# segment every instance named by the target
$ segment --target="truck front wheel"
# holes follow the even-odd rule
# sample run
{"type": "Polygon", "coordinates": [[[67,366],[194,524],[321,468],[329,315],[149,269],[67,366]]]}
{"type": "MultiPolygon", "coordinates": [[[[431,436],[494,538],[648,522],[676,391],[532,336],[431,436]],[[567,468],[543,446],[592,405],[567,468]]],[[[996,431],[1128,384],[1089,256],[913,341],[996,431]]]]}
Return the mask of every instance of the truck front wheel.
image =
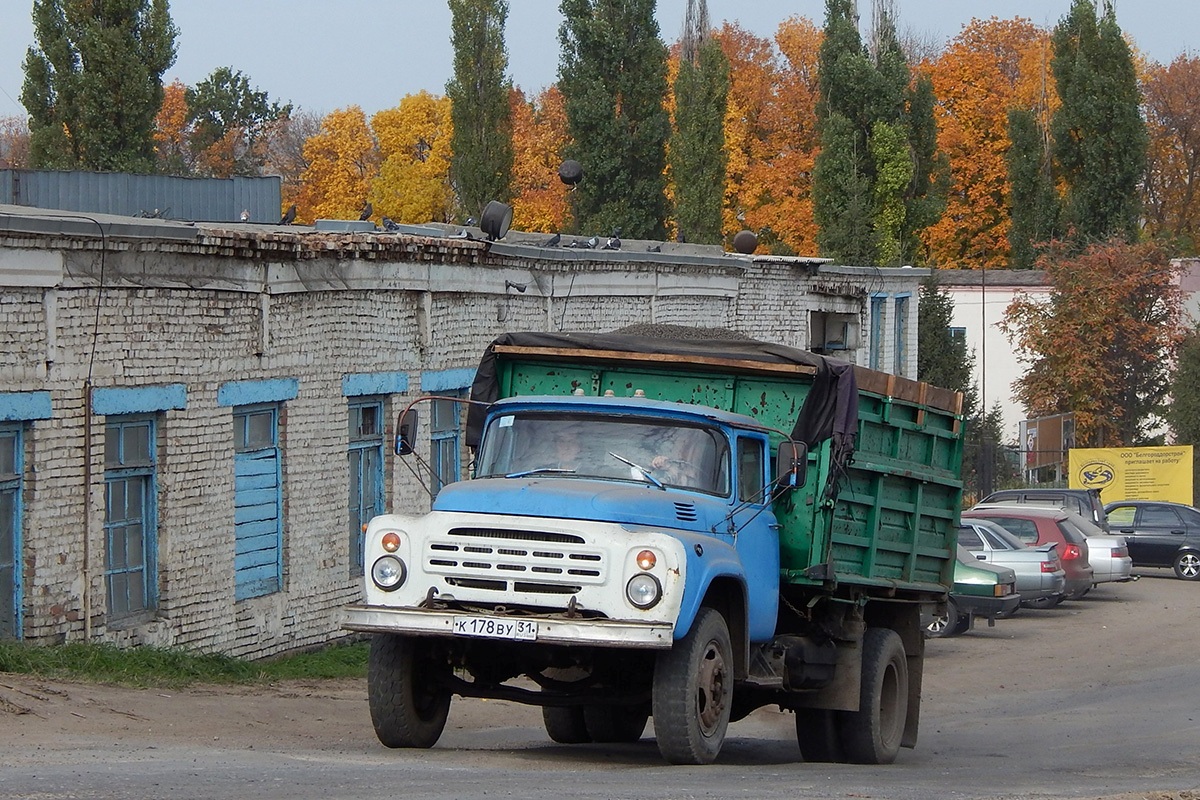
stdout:
{"type": "Polygon", "coordinates": [[[389,748],[430,748],[439,740],[447,720],[451,699],[451,693],[442,680],[451,671],[448,664],[432,656],[417,639],[388,634],[375,634],[371,641],[368,665],[368,694],[371,717],[379,741],[389,748]]]}
{"type": "Polygon", "coordinates": [[[863,639],[859,711],[842,712],[839,722],[843,747],[847,760],[853,763],[872,764],[891,764],[898,753],[903,735],[908,707],[908,681],[907,660],[902,642],[897,632],[884,628],[868,628],[863,639]]]}
{"type": "Polygon", "coordinates": [[[723,743],[730,717],[734,675],[731,644],[727,625],[720,613],[710,608],[700,608],[690,631],[669,650],[658,655],[654,676],[652,708],[655,735],[662,757],[675,764],[707,764],[715,761],[723,743]]]}

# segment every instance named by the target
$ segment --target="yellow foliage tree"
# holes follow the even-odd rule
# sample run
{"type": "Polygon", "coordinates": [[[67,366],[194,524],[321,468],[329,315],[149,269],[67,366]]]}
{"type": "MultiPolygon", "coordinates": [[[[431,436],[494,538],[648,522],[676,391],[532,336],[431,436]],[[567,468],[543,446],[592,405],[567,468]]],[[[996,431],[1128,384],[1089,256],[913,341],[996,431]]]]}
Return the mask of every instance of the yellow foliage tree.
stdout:
{"type": "Polygon", "coordinates": [[[155,120],[154,140],[157,163],[160,169],[171,175],[191,175],[194,165],[188,138],[190,129],[186,96],[187,86],[176,78],[172,83],[164,87],[163,100],[155,120]]]}
{"type": "Polygon", "coordinates": [[[946,209],[941,219],[921,234],[933,265],[945,268],[1006,268],[1011,253],[1007,236],[1011,225],[1011,202],[1006,157],[1011,144],[1006,127],[1009,109],[1034,109],[1045,126],[1058,102],[1049,68],[1049,33],[1022,18],[972,20],[933,62],[922,66],[930,75],[937,98],[938,149],[950,159],[951,180],[946,209]]]}
{"type": "Polygon", "coordinates": [[[513,178],[513,229],[526,231],[555,232],[565,229],[569,218],[568,188],[557,176],[569,135],[562,94],[554,85],[542,91],[533,101],[527,101],[519,90],[514,89],[511,95],[514,151],[513,178]]]}
{"type": "Polygon", "coordinates": [[[297,221],[310,222],[316,219],[356,219],[367,200],[372,181],[379,172],[379,151],[361,107],[353,106],[331,112],[322,121],[319,132],[304,142],[304,157],[308,164],[301,177],[302,186],[297,199],[297,221]]]}
{"type": "Polygon", "coordinates": [[[372,116],[372,126],[378,141],[382,164],[370,188],[370,198],[376,214],[402,223],[449,222],[453,220],[454,198],[449,176],[451,151],[451,101],[447,98],[423,91],[403,97],[396,108],[381,111],[372,116]]]}

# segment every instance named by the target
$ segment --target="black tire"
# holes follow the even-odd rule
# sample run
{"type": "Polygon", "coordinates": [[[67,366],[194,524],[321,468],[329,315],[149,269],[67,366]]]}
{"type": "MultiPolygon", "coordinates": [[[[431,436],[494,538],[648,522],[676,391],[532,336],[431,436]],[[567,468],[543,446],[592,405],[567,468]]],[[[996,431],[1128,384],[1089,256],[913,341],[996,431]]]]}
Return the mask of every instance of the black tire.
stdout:
{"type": "Polygon", "coordinates": [[[592,741],[599,743],[630,743],[640,740],[650,715],[649,710],[646,706],[628,706],[597,705],[583,707],[586,730],[592,741]]]}
{"type": "Polygon", "coordinates": [[[848,762],[865,764],[888,764],[894,761],[899,751],[904,732],[908,708],[908,681],[907,660],[902,641],[896,632],[885,628],[867,628],[863,642],[859,711],[843,712],[839,725],[842,745],[848,762]]]}
{"type": "Polygon", "coordinates": [[[542,711],[543,721],[546,732],[553,741],[564,744],[574,744],[587,743],[592,741],[585,721],[584,710],[581,706],[559,707],[543,706],[542,711]]]}
{"type": "Polygon", "coordinates": [[[796,710],[796,735],[803,761],[811,763],[840,763],[845,761],[845,756],[840,739],[840,712],[824,709],[801,708],[796,710]]]}
{"type": "Polygon", "coordinates": [[[960,613],[956,604],[953,599],[948,599],[946,606],[946,614],[936,617],[925,627],[925,637],[930,638],[946,638],[958,635],[964,632],[960,627],[965,619],[969,627],[969,617],[960,613]]]}
{"type": "Polygon", "coordinates": [[[1188,551],[1177,554],[1173,563],[1173,569],[1176,577],[1185,580],[1200,580],[1200,553],[1188,551]]]}
{"type": "Polygon", "coordinates": [[[371,718],[379,741],[389,748],[430,748],[438,741],[446,723],[451,700],[450,692],[441,679],[450,672],[449,665],[430,656],[419,639],[386,634],[375,634],[371,641],[368,666],[368,695],[371,718]]]}
{"type": "Polygon", "coordinates": [[[730,717],[734,675],[731,644],[726,622],[715,609],[704,607],[699,610],[688,634],[658,656],[654,673],[652,710],[655,734],[660,752],[669,763],[698,765],[712,763],[717,758],[724,740],[730,717]]]}

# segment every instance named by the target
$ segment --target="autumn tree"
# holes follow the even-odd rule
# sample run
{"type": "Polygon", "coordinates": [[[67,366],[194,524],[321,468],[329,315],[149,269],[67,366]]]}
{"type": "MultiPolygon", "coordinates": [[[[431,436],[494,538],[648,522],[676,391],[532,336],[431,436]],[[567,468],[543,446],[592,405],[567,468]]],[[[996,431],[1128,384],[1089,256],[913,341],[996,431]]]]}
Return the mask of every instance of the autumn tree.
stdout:
{"type": "Polygon", "coordinates": [[[449,222],[455,217],[454,198],[450,182],[450,170],[452,131],[451,104],[449,98],[422,91],[402,98],[398,107],[378,112],[372,118],[372,127],[379,144],[379,151],[382,161],[377,178],[371,183],[370,196],[375,214],[405,223],[449,222]]]}
{"type": "Polygon", "coordinates": [[[1161,422],[1168,392],[1170,363],[1183,333],[1182,298],[1177,284],[1179,268],[1170,263],[1164,251],[1153,244],[1130,245],[1117,241],[1089,246],[1081,255],[1070,257],[1062,245],[1044,255],[1038,265],[1047,272],[1051,292],[1045,300],[1021,295],[1011,303],[1001,325],[1028,371],[1013,384],[1030,418],[1070,412],[1075,413],[1077,442],[1083,447],[1135,446],[1146,443],[1151,430],[1161,422]]]}
{"type": "Polygon", "coordinates": [[[513,145],[514,149],[513,182],[513,227],[525,231],[558,232],[566,227],[569,215],[568,188],[559,178],[558,171],[569,139],[563,98],[556,86],[550,86],[529,102],[518,89],[512,92],[513,145]]]}
{"type": "Polygon", "coordinates": [[[560,9],[564,19],[559,31],[561,54],[559,77],[571,138],[566,153],[582,165],[583,179],[571,196],[575,225],[580,231],[607,232],[620,228],[628,238],[661,239],[665,234],[666,203],[664,187],[665,148],[671,125],[663,103],[667,92],[666,53],[654,15],[655,0],[626,0],[620,4],[602,0],[561,0],[560,9]]]}
{"type": "Polygon", "coordinates": [[[32,11],[36,44],[27,50],[21,100],[29,114],[32,164],[37,168],[107,170],[150,172],[155,166],[154,121],[163,99],[162,74],[175,62],[177,30],[170,17],[168,0],[109,0],[85,3],[69,0],[34,0],[32,11]]]}
{"type": "Polygon", "coordinates": [[[249,77],[231,67],[220,67],[186,93],[188,120],[191,126],[190,143],[200,175],[223,178],[238,175],[258,175],[266,158],[264,137],[268,129],[279,120],[291,114],[293,106],[272,101],[267,93],[251,86],[249,77]]]}
{"type": "Polygon", "coordinates": [[[323,119],[321,115],[315,112],[300,110],[278,119],[268,126],[263,136],[264,163],[263,170],[268,174],[279,175],[281,182],[281,194],[282,204],[285,208],[295,203],[299,208],[302,204],[303,181],[302,177],[310,165],[305,155],[305,146],[308,140],[320,133],[323,119]]]}
{"type": "Polygon", "coordinates": [[[1099,18],[1092,0],[1073,0],[1069,12],[1054,29],[1052,67],[1061,104],[1051,123],[1054,156],[1066,187],[1064,218],[1075,239],[1082,243],[1106,241],[1114,235],[1132,243],[1137,235],[1140,215],[1139,186],[1146,164],[1147,133],[1139,108],[1141,99],[1130,49],[1116,21],[1112,4],[1108,2],[1099,18]]]}
{"type": "Polygon", "coordinates": [[[193,174],[195,163],[190,144],[191,126],[188,118],[187,97],[187,86],[177,79],[164,88],[163,100],[155,118],[154,142],[157,170],[168,175],[185,176],[193,174]]]}
{"type": "Polygon", "coordinates": [[[303,155],[308,165],[301,177],[303,186],[297,197],[297,221],[311,222],[318,218],[333,219],[356,219],[367,199],[372,183],[379,171],[379,152],[363,111],[358,105],[333,111],[324,117],[319,132],[304,142],[303,155]]]}
{"type": "Polygon", "coordinates": [[[1149,139],[1148,163],[1143,184],[1143,196],[1147,227],[1153,235],[1170,238],[1183,254],[1200,254],[1200,56],[1181,55],[1168,66],[1152,65],[1142,86],[1149,139]]]}
{"type": "Polygon", "coordinates": [[[479,218],[484,205],[491,200],[509,202],[512,196],[513,147],[510,96],[512,85],[506,74],[508,60],[504,42],[504,32],[508,11],[507,0],[450,0],[455,73],[446,88],[452,111],[452,130],[450,172],[451,182],[457,192],[461,216],[479,218]]]}
{"type": "Polygon", "coordinates": [[[722,212],[725,177],[724,123],[729,85],[729,64],[718,42],[711,38],[706,0],[688,0],[678,70],[674,83],[675,127],[670,143],[671,176],[674,184],[675,213],[679,239],[683,241],[718,245],[722,240],[722,212]]]}
{"type": "Polygon", "coordinates": [[[29,168],[30,134],[26,118],[17,116],[5,116],[0,118],[0,169],[24,169],[29,168]]]}

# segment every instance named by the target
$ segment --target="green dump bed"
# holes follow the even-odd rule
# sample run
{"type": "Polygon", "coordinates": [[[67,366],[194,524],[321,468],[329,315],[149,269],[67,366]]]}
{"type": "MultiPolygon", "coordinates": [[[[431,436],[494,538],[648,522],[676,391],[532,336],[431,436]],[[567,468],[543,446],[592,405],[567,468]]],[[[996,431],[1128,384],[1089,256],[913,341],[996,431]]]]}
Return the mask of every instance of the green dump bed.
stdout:
{"type": "MultiPolygon", "coordinates": [[[[840,373],[842,389],[850,388],[857,405],[856,440],[852,458],[845,464],[835,436],[812,437],[806,487],[777,501],[775,511],[781,526],[782,581],[795,586],[853,586],[887,594],[937,591],[951,584],[961,492],[962,433],[961,394],[887,374],[847,365],[811,353],[755,342],[659,342],[611,334],[507,334],[489,346],[472,391],[474,399],[489,400],[520,395],[613,394],[630,398],[640,391],[652,399],[704,405],[744,414],[766,427],[788,432],[798,440],[811,438],[794,427],[811,392],[829,416],[834,414],[838,384],[829,384],[830,373],[840,373]]],[[[809,408],[805,417],[823,417],[809,408]]],[[[773,445],[783,437],[773,432],[773,445]]]]}

